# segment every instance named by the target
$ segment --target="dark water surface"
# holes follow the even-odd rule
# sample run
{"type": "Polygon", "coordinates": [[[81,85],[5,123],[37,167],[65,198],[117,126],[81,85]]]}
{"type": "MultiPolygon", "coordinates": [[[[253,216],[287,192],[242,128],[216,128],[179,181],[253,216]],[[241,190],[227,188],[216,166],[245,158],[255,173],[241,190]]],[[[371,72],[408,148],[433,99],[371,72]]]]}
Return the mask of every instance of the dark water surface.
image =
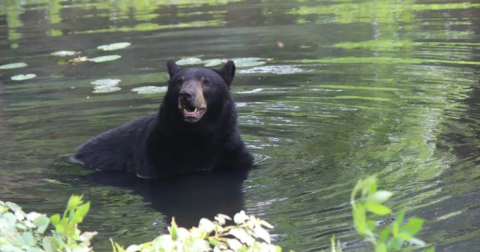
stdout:
{"type": "Polygon", "coordinates": [[[375,173],[379,175],[381,188],[398,192],[390,203],[394,210],[406,209],[408,217],[417,216],[427,219],[426,227],[419,237],[437,246],[437,251],[478,251],[480,246],[480,71],[480,3],[473,1],[386,0],[278,1],[269,0],[221,1],[194,0],[160,1],[94,1],[0,0],[0,65],[24,61],[28,66],[23,68],[0,70],[0,199],[18,202],[28,211],[34,210],[50,214],[62,212],[70,194],[82,194],[92,202],[92,209],[81,230],[100,231],[94,243],[98,251],[110,251],[109,236],[124,245],[145,242],[164,231],[172,216],[185,225],[193,225],[202,216],[210,217],[219,212],[231,214],[243,209],[274,224],[277,243],[286,248],[298,251],[317,251],[328,246],[332,234],[341,240],[347,251],[368,251],[368,243],[360,238],[353,229],[349,205],[349,193],[358,179],[375,173]],[[268,59],[266,65],[240,68],[232,91],[238,106],[240,127],[244,140],[259,162],[258,168],[247,174],[231,174],[227,176],[194,176],[160,185],[109,174],[92,174],[90,170],[62,162],[62,157],[72,154],[78,145],[96,134],[143,115],[155,113],[164,94],[140,95],[130,89],[145,86],[164,86],[167,79],[165,61],[170,58],[186,58],[217,59],[256,57],[268,59]],[[88,57],[116,54],[122,59],[102,63],[84,62],[70,65],[67,59],[49,55],[58,50],[75,50],[88,57]],[[110,93],[93,93],[92,81],[105,78],[120,79],[121,90],[110,93]],[[95,47],[116,42],[130,42],[131,46],[118,51],[102,52],[95,47]],[[23,81],[11,81],[13,75],[35,73],[37,78],[23,81]]]}

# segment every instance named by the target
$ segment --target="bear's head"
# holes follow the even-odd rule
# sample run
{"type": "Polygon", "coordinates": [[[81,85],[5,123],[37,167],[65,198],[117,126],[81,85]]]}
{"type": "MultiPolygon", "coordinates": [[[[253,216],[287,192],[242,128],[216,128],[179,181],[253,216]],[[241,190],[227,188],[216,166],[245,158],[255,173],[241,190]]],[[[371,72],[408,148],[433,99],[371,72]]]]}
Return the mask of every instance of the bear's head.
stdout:
{"type": "Polygon", "coordinates": [[[182,68],[177,65],[171,58],[167,63],[168,71],[170,78],[166,98],[169,98],[171,103],[176,103],[180,113],[185,121],[189,123],[196,123],[206,116],[207,110],[211,113],[213,112],[217,114],[222,110],[225,105],[231,103],[230,86],[233,80],[235,73],[235,66],[234,62],[230,60],[222,67],[218,69],[212,69],[200,67],[194,67],[182,68]]]}

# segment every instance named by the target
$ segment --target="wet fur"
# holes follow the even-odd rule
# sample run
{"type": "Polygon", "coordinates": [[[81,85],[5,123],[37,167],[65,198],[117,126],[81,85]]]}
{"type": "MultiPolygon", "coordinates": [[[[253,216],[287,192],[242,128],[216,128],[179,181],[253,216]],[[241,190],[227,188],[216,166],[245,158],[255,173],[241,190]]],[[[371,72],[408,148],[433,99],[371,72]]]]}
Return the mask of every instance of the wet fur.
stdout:
{"type": "Polygon", "coordinates": [[[109,170],[135,172],[139,177],[152,178],[164,178],[204,170],[211,170],[246,169],[251,167],[253,160],[240,137],[237,126],[237,114],[234,102],[230,93],[230,85],[235,73],[235,66],[230,60],[222,69],[215,70],[204,68],[179,68],[171,59],[168,64],[170,78],[168,90],[158,112],[153,115],[139,118],[122,126],[100,134],[79,147],[72,160],[90,168],[103,171],[109,170]],[[181,86],[177,80],[182,77],[192,81],[200,81],[202,77],[208,77],[208,83],[202,86],[204,98],[208,106],[208,110],[200,121],[193,123],[189,123],[184,120],[183,115],[178,108],[178,96],[181,86]]]}

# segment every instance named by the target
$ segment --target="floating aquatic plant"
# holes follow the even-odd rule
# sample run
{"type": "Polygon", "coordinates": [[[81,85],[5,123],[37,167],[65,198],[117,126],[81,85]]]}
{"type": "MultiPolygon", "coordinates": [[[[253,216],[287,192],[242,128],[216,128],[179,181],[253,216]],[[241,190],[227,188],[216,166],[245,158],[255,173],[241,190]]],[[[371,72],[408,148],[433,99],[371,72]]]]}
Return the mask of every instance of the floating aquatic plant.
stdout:
{"type": "Polygon", "coordinates": [[[101,56],[93,58],[87,59],[90,61],[98,63],[103,62],[111,61],[116,60],[121,58],[121,56],[119,55],[107,55],[105,56],[101,56]]]}
{"type": "Polygon", "coordinates": [[[121,88],[117,86],[118,84],[121,80],[119,79],[101,79],[93,81],[92,80],[91,84],[95,85],[93,93],[109,93],[121,90],[121,88]]]}
{"type": "Polygon", "coordinates": [[[97,49],[107,51],[111,51],[123,49],[131,45],[131,43],[127,42],[117,42],[119,43],[115,43],[107,45],[102,45],[97,47],[97,49]]]}
{"type": "Polygon", "coordinates": [[[264,59],[251,57],[249,58],[238,58],[232,59],[234,62],[236,67],[242,68],[253,67],[263,65],[267,63],[265,61],[261,61],[264,59]]]}
{"type": "Polygon", "coordinates": [[[55,56],[64,57],[69,56],[73,56],[77,54],[77,52],[73,51],[69,51],[61,50],[63,51],[59,51],[51,53],[51,55],[55,56]]]}
{"type": "Polygon", "coordinates": [[[219,65],[223,63],[224,61],[221,59],[208,59],[210,60],[206,60],[201,63],[203,63],[205,67],[211,67],[219,65]]]}
{"type": "Polygon", "coordinates": [[[201,64],[202,62],[203,61],[199,58],[187,58],[183,59],[176,61],[176,64],[179,65],[190,65],[201,64]]]}
{"type": "Polygon", "coordinates": [[[137,92],[139,94],[149,94],[162,93],[167,91],[167,87],[148,86],[142,86],[144,87],[140,87],[132,89],[133,92],[137,92]]]}
{"type": "Polygon", "coordinates": [[[4,70],[5,69],[12,69],[26,67],[27,65],[27,64],[23,62],[18,62],[20,63],[13,63],[2,65],[1,64],[0,69],[4,70]]]}
{"type": "Polygon", "coordinates": [[[16,75],[11,77],[12,80],[17,81],[21,81],[35,78],[36,76],[36,74],[19,74],[21,75],[16,75]]]}
{"type": "Polygon", "coordinates": [[[313,71],[309,69],[303,69],[288,65],[281,65],[279,66],[268,66],[256,67],[248,69],[240,70],[239,73],[247,74],[256,73],[262,73],[283,74],[293,74],[313,71]]]}
{"type": "Polygon", "coordinates": [[[121,80],[119,79],[98,79],[100,80],[96,80],[92,82],[91,83],[91,84],[99,86],[117,86],[118,84],[121,80]]]}

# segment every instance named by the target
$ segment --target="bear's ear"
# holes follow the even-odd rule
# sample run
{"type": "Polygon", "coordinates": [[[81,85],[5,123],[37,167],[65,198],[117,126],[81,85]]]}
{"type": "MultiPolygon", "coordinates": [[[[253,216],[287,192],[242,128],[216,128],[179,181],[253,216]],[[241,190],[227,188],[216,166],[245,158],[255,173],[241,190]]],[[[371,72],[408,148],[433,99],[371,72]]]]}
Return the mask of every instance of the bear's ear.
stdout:
{"type": "Polygon", "coordinates": [[[225,65],[221,68],[217,70],[215,70],[224,80],[228,87],[230,87],[231,84],[235,75],[235,72],[236,70],[234,62],[232,60],[228,60],[225,65]]]}
{"type": "Polygon", "coordinates": [[[177,73],[182,69],[177,65],[176,64],[173,59],[169,59],[167,62],[168,74],[169,72],[170,79],[177,73]]]}

